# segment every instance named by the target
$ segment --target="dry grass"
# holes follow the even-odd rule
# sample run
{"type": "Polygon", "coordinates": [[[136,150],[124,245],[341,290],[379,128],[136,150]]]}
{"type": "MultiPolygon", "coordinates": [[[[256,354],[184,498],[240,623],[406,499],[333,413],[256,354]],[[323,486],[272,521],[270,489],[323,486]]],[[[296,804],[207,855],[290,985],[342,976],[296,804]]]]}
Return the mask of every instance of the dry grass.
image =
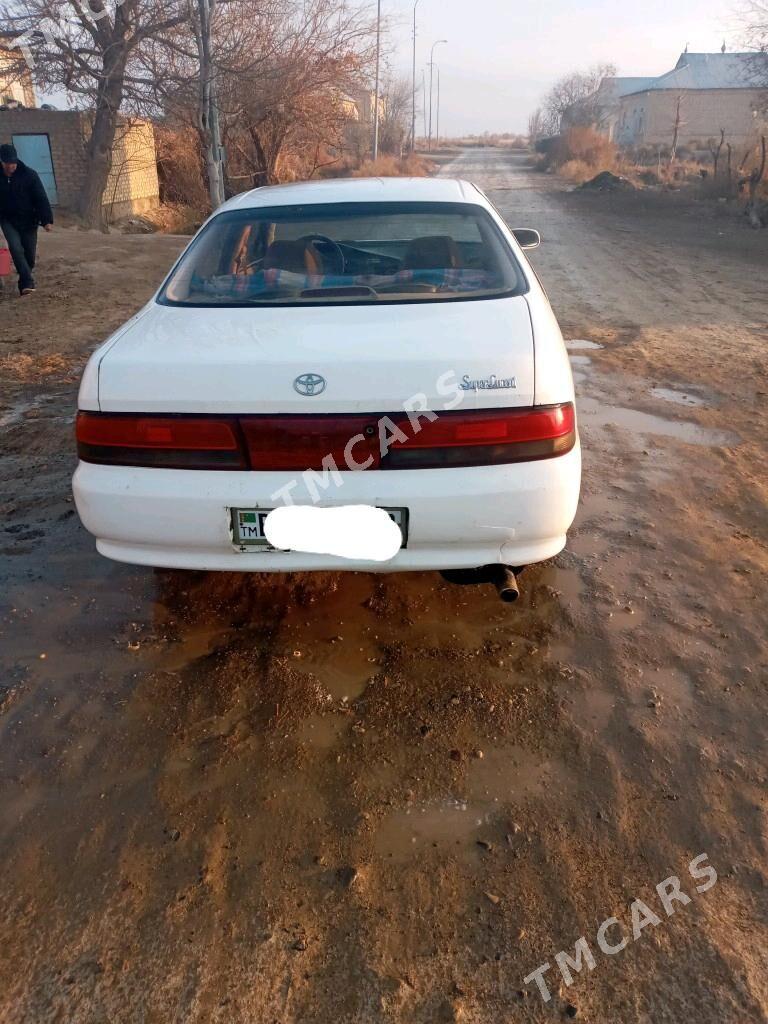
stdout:
{"type": "Polygon", "coordinates": [[[208,215],[206,208],[197,208],[181,204],[169,204],[161,205],[158,209],[143,214],[139,219],[148,223],[155,230],[168,234],[193,235],[208,215]]]}
{"type": "Polygon", "coordinates": [[[574,159],[568,161],[558,168],[558,173],[563,177],[570,181],[577,183],[582,183],[593,178],[597,172],[594,166],[589,165],[583,160],[574,159]]]}
{"type": "Polygon", "coordinates": [[[540,168],[544,170],[556,171],[559,175],[575,183],[580,184],[590,180],[600,172],[609,171],[632,179],[632,168],[624,165],[620,158],[618,147],[606,137],[591,127],[575,127],[568,130],[554,140],[539,161],[540,168]]]}
{"type": "Polygon", "coordinates": [[[608,171],[626,178],[636,185],[651,186],[655,185],[678,188],[684,185],[700,184],[702,164],[698,161],[678,159],[670,166],[668,161],[645,163],[634,154],[621,150],[605,136],[590,127],[571,128],[555,140],[549,151],[545,154],[543,162],[546,169],[556,170],[559,175],[576,183],[582,183],[591,179],[601,172],[608,171]]]}
{"type": "Polygon", "coordinates": [[[73,382],[77,380],[79,373],[78,368],[73,365],[73,361],[58,353],[54,353],[35,357],[22,353],[16,353],[0,357],[0,375],[11,381],[19,383],[36,383],[53,380],[64,382],[73,382]]]}
{"type": "Polygon", "coordinates": [[[440,146],[460,147],[464,146],[500,148],[507,148],[526,151],[529,147],[529,140],[527,136],[521,134],[505,133],[485,133],[480,135],[469,135],[458,137],[441,137],[440,146]]]}
{"type": "Polygon", "coordinates": [[[156,124],[154,128],[161,202],[170,205],[188,205],[195,209],[208,208],[208,194],[201,161],[199,136],[196,131],[187,127],[156,124]]]}
{"type": "Polygon", "coordinates": [[[549,165],[558,170],[569,164],[580,164],[592,169],[592,174],[605,170],[615,170],[618,160],[618,147],[604,135],[589,127],[577,127],[570,129],[556,139],[548,155],[549,165]]]}
{"type": "Polygon", "coordinates": [[[402,158],[387,155],[379,157],[376,161],[367,158],[361,162],[351,160],[339,161],[324,168],[320,176],[329,178],[334,177],[389,177],[428,176],[433,172],[435,165],[429,160],[418,154],[410,154],[402,158]]]}

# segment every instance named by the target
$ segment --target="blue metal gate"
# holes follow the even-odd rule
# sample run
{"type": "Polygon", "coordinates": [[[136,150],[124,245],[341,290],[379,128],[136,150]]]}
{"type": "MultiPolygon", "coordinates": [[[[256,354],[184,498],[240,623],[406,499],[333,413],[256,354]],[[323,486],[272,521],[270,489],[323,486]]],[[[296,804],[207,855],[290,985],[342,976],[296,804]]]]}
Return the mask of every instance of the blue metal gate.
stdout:
{"type": "Polygon", "coordinates": [[[52,207],[58,204],[58,196],[48,134],[18,134],[12,136],[13,144],[17,151],[19,158],[38,173],[44,186],[52,207]]]}

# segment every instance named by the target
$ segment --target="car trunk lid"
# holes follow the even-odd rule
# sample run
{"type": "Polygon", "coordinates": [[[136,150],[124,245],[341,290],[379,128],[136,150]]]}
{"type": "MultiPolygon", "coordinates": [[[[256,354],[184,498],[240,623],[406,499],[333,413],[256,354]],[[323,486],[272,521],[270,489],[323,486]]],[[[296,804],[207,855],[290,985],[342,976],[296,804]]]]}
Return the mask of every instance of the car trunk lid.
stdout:
{"type": "Polygon", "coordinates": [[[106,412],[213,413],[225,414],[307,414],[398,411],[414,395],[423,395],[425,407],[438,410],[455,405],[460,394],[463,408],[531,407],[534,400],[534,352],[529,310],[523,296],[499,299],[393,304],[259,308],[196,308],[155,305],[106,352],[99,367],[99,408],[106,412]]]}

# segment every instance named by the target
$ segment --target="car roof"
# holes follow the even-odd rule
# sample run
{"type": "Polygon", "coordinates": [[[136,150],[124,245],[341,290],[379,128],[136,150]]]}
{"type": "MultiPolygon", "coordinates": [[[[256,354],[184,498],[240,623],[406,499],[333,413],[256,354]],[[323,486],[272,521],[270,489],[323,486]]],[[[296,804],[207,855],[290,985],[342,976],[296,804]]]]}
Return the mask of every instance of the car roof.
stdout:
{"type": "Polygon", "coordinates": [[[259,188],[237,195],[224,204],[221,210],[327,203],[408,202],[460,202],[485,206],[484,197],[472,183],[460,179],[415,177],[374,177],[362,178],[327,179],[320,181],[307,181],[259,188]]]}

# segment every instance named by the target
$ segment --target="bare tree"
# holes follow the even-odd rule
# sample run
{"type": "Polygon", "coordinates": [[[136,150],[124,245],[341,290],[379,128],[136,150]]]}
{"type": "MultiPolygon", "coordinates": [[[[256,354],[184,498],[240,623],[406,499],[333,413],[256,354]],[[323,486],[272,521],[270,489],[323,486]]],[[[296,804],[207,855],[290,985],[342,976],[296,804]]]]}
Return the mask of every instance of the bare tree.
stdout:
{"type": "Polygon", "coordinates": [[[18,55],[16,72],[20,74],[25,66],[30,67],[38,84],[45,89],[63,88],[94,114],[86,147],[88,170],[80,201],[80,212],[89,226],[103,226],[103,197],[109,174],[120,109],[125,96],[126,76],[131,61],[142,44],[182,23],[189,15],[183,0],[123,0],[113,7],[103,0],[6,0],[0,6],[0,28],[14,37],[18,55]]]}
{"type": "Polygon", "coordinates": [[[545,135],[544,126],[544,115],[541,108],[537,108],[529,117],[528,122],[528,135],[529,141],[532,146],[545,135]]]}
{"type": "MultiPolygon", "coordinates": [[[[715,145],[714,140],[711,140],[709,148],[713,159],[713,176],[716,180],[718,176],[719,164],[722,150],[725,143],[725,129],[721,129],[721,132],[719,142],[715,145]]],[[[728,148],[730,153],[730,145],[728,148]]]]}
{"type": "MultiPolygon", "coordinates": [[[[365,80],[373,51],[373,25],[368,11],[345,0],[216,0],[215,16],[210,19],[209,56],[201,62],[201,39],[185,26],[141,49],[142,70],[135,77],[137,101],[142,108],[198,132],[213,206],[218,202],[215,183],[218,170],[214,165],[214,124],[204,122],[205,111],[215,109],[227,158],[225,175],[229,189],[245,179],[250,186],[275,183],[283,172],[292,177],[292,169],[279,167],[291,157],[306,174],[326,162],[325,147],[341,148],[352,101],[345,95],[365,80]],[[208,98],[214,93],[216,101],[212,109],[208,98]]],[[[211,0],[189,0],[198,4],[211,0]]]]}
{"type": "Polygon", "coordinates": [[[672,131],[673,131],[669,160],[670,168],[676,158],[680,135],[680,130],[683,125],[682,116],[682,106],[684,97],[681,93],[676,100],[676,109],[675,118],[672,131]]]}
{"type": "Polygon", "coordinates": [[[238,117],[243,89],[252,86],[260,71],[278,51],[278,41],[285,30],[285,3],[280,0],[185,0],[190,16],[185,23],[147,42],[138,53],[128,80],[127,102],[131,109],[163,122],[165,153],[170,156],[177,149],[170,143],[174,132],[178,132],[182,151],[193,134],[197,136],[200,152],[200,164],[212,209],[226,198],[225,140],[228,124],[238,117]]]}
{"type": "Polygon", "coordinates": [[[754,53],[749,62],[750,75],[755,86],[764,90],[758,101],[756,113],[764,119],[768,119],[768,0],[744,0],[741,9],[743,21],[743,29],[744,45],[754,53]]]}
{"type": "Polygon", "coordinates": [[[396,76],[389,74],[384,77],[381,91],[382,105],[380,120],[380,147],[382,152],[401,156],[409,130],[412,104],[412,88],[410,80],[402,76],[396,76]]]}
{"type": "Polygon", "coordinates": [[[356,90],[366,79],[373,55],[373,24],[366,10],[350,6],[343,0],[304,0],[300,3],[287,3],[283,0],[280,20],[271,22],[270,29],[274,34],[276,23],[279,28],[262,60],[254,64],[249,46],[231,66],[220,70],[220,94],[227,139],[237,138],[243,152],[251,155],[254,184],[270,184],[278,179],[281,157],[288,151],[304,150],[310,164],[316,161],[318,147],[328,145],[341,148],[348,117],[347,92],[356,90]]]}
{"type": "Polygon", "coordinates": [[[559,79],[544,98],[543,105],[543,129],[547,135],[556,135],[565,127],[598,127],[603,117],[598,91],[603,78],[615,76],[617,68],[610,64],[598,64],[584,72],[572,72],[559,79]]]}
{"type": "MultiPolygon", "coordinates": [[[[768,0],[746,0],[742,6],[742,16],[744,27],[744,41],[746,46],[757,53],[764,55],[768,53],[768,0]]],[[[763,84],[768,85],[768,64],[763,61],[755,63],[763,84]]]]}

